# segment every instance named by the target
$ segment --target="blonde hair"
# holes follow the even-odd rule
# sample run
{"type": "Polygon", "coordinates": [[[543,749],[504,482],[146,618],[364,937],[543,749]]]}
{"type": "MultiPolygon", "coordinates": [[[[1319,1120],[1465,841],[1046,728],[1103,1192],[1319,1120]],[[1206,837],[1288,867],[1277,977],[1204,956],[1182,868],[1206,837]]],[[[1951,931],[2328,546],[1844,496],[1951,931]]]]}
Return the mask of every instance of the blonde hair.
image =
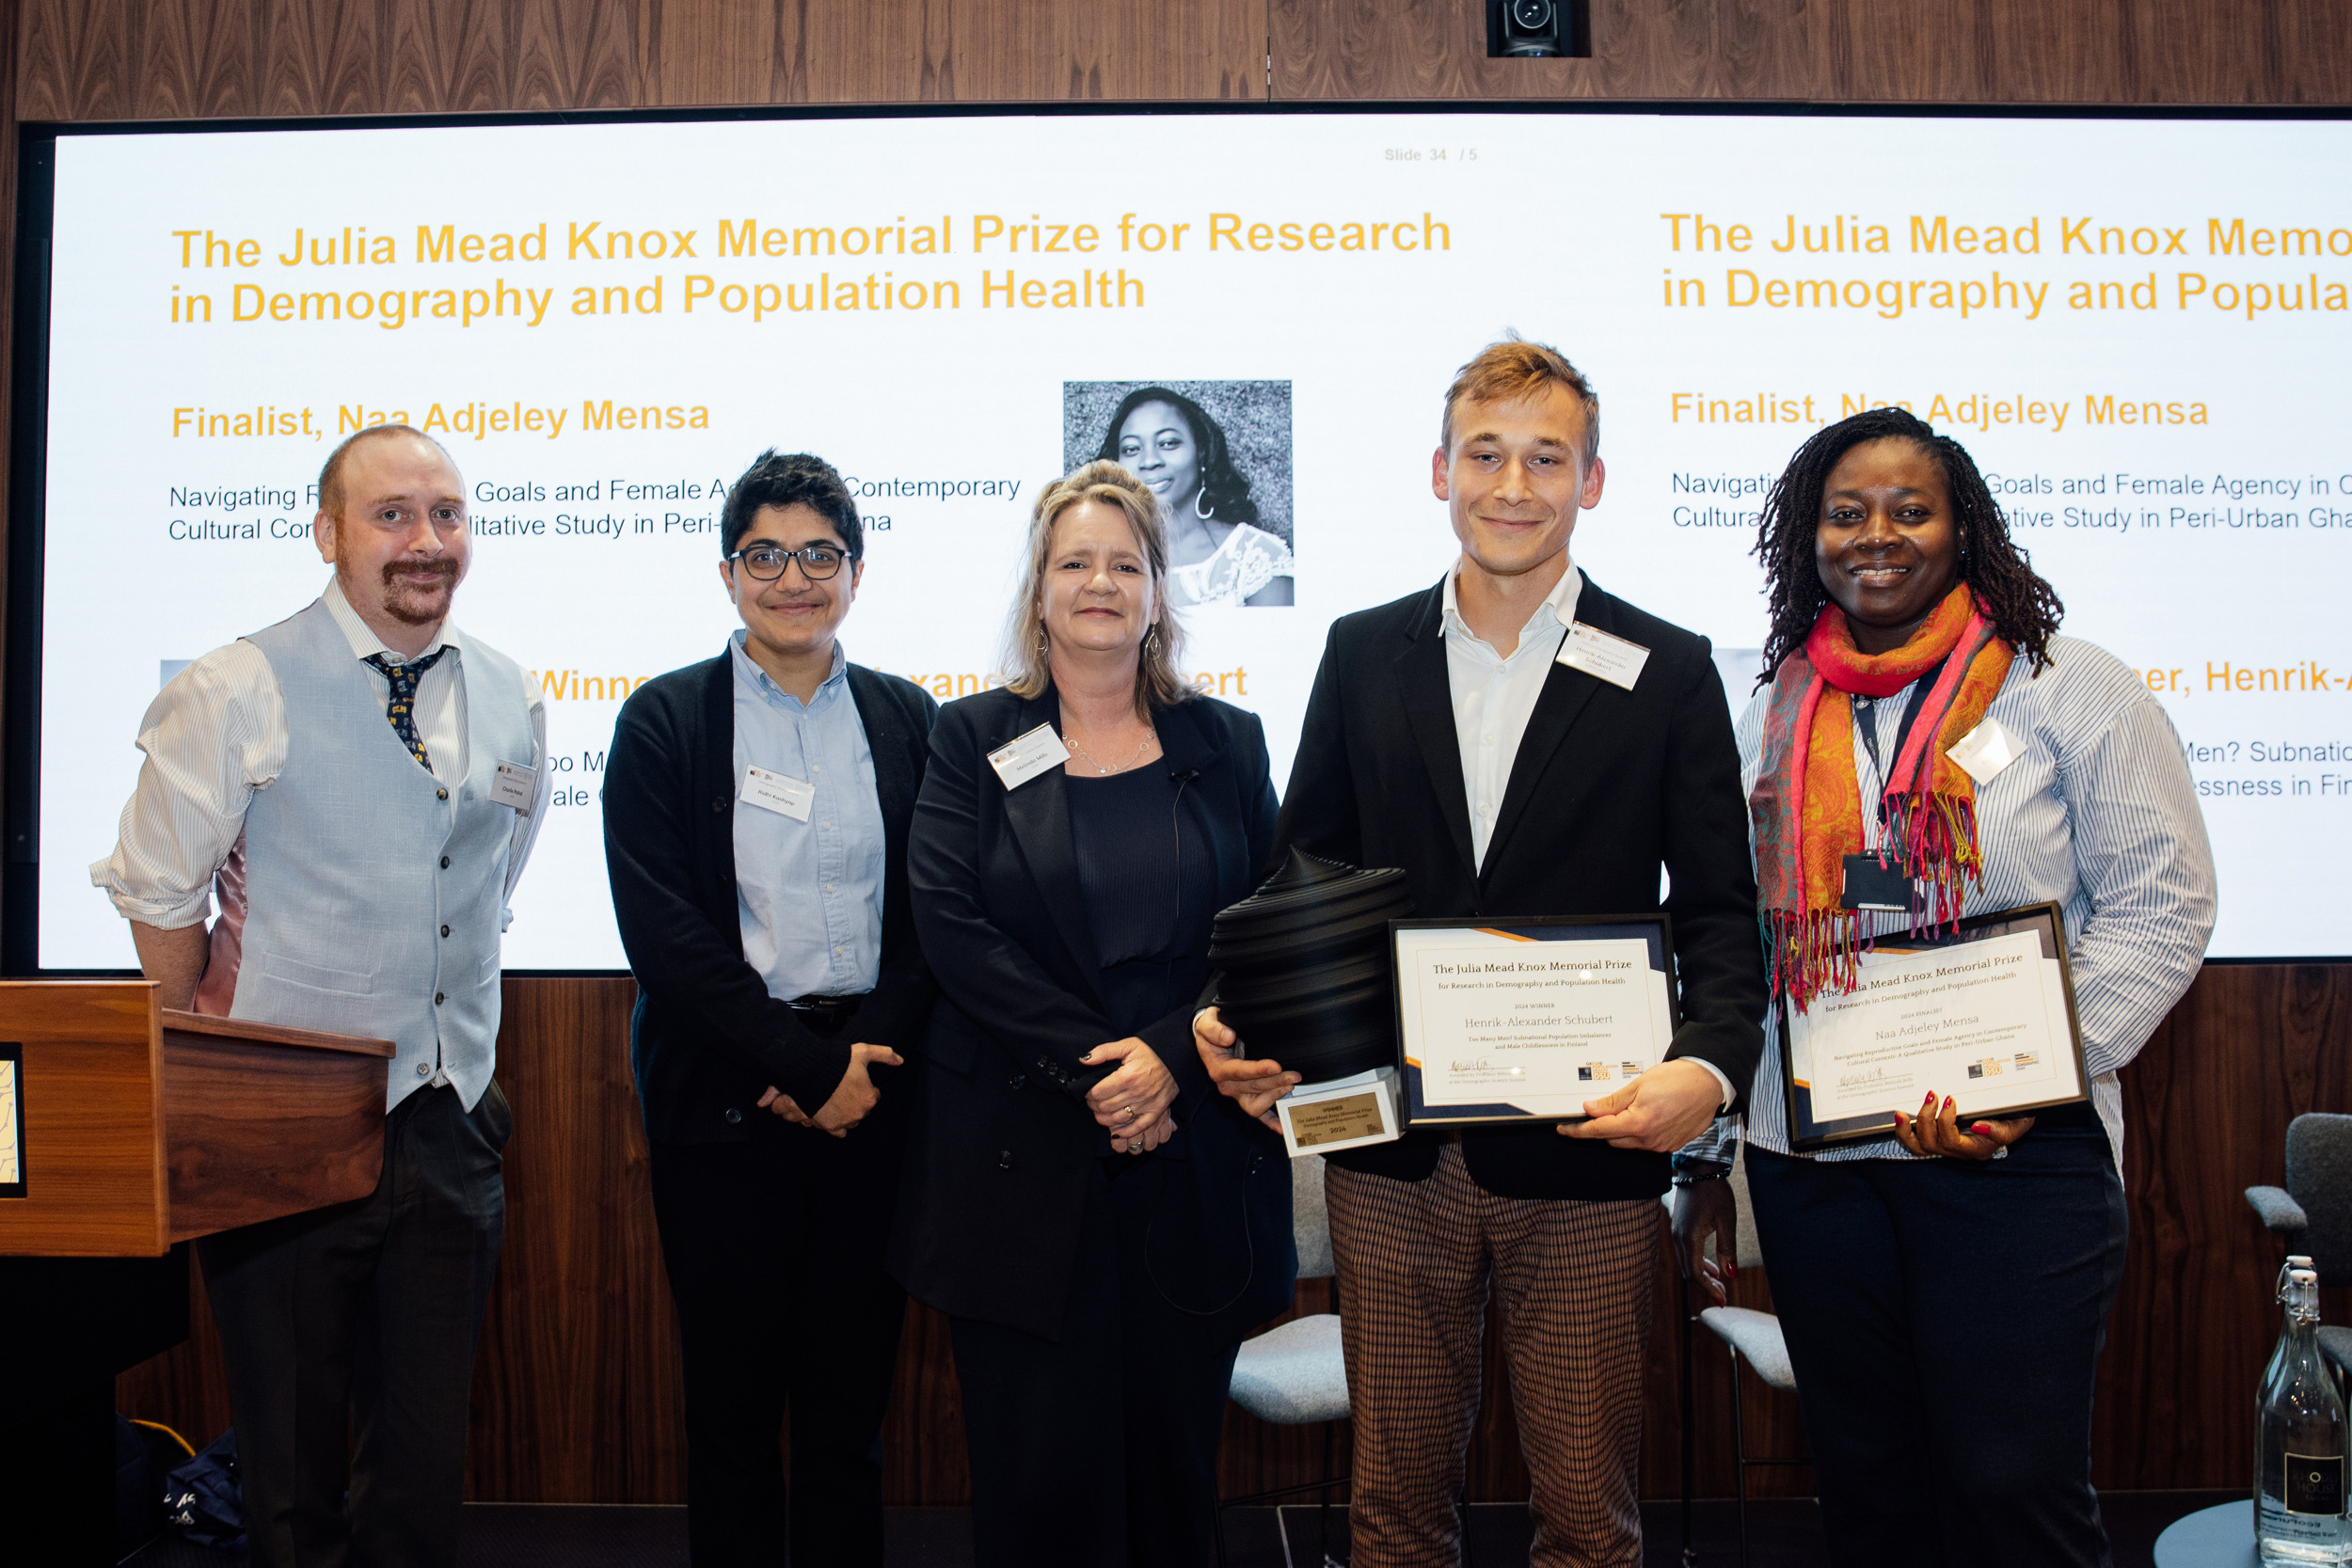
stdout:
{"type": "Polygon", "coordinates": [[[1599,403],[1587,378],[1556,349],[1508,331],[1503,338],[1486,347],[1459,369],[1446,394],[1441,428],[1441,447],[1451,454],[1456,406],[1463,402],[1518,402],[1537,396],[1553,387],[1565,388],[1580,399],[1584,418],[1583,461],[1588,467],[1597,455],[1599,435],[1599,403]]]}
{"type": "Polygon", "coordinates": [[[1136,686],[1136,711],[1148,721],[1152,707],[1171,705],[1197,694],[1176,673],[1184,635],[1168,599],[1168,546],[1160,504],[1154,493],[1122,465],[1099,459],[1083,466],[1045,487],[1034,505],[1028,531],[1025,568],[1008,621],[1001,663],[1009,689],[1022,698],[1037,698],[1051,687],[1049,646],[1039,611],[1055,519],[1070,507],[1089,500],[1114,507],[1123,514],[1145,562],[1153,594],[1154,622],[1141,648],[1136,686]]]}

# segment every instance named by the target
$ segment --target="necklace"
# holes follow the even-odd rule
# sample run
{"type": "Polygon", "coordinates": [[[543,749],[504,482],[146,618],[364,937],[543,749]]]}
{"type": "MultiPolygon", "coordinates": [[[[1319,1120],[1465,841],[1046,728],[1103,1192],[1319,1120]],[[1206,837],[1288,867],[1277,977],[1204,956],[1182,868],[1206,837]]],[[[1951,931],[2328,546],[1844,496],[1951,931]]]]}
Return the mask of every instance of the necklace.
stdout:
{"type": "Polygon", "coordinates": [[[1123,766],[1116,769],[1103,764],[1066,733],[1062,737],[1066,746],[1096,769],[1098,776],[1106,776],[1134,769],[1142,762],[1145,753],[1156,740],[1156,730],[1149,730],[1136,751],[1123,766]]]}

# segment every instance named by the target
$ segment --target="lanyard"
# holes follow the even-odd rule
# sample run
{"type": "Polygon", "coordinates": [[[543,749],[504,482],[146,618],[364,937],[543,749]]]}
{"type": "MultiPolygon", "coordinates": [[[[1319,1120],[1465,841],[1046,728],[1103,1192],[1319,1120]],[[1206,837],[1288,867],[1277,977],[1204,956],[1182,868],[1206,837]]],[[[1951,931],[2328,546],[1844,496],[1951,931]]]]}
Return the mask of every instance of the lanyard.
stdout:
{"type": "MultiPolygon", "coordinates": [[[[1877,705],[1881,699],[1856,695],[1851,700],[1852,712],[1872,768],[1869,798],[1878,803],[1880,810],[1864,814],[1865,848],[1876,848],[1877,829],[1883,815],[1885,787],[1885,766],[1882,758],[1877,730],[1877,705]]],[[[1945,661],[1940,661],[1914,683],[1899,728],[1895,750],[1899,759],[1928,696],[1939,679],[1945,661]]]]}

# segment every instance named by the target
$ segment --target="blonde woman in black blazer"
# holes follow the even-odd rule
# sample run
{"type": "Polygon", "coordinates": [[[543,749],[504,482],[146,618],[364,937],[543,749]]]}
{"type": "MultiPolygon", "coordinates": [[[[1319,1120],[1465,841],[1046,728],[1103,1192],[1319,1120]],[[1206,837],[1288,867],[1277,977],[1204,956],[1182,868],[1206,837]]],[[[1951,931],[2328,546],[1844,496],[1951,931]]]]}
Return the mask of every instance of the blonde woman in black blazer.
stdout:
{"type": "Polygon", "coordinates": [[[909,867],[917,932],[939,986],[892,1259],[911,1293],[950,1315],[971,1455],[977,1561],[989,1565],[1203,1565],[1214,1560],[1215,1455],[1234,1350],[1244,1333],[1288,1304],[1294,1281],[1288,1166],[1279,1141],[1215,1092],[1189,1039],[1215,911],[1247,895],[1271,847],[1276,809],[1262,726],[1254,715],[1192,692],[1173,674],[1180,632],[1165,605],[1166,539],[1152,493],[1118,465],[1098,461],[1045,490],[1031,523],[1026,580],[1011,620],[1011,684],[944,708],[911,835],[909,867]],[[1071,756],[1032,775],[1000,775],[989,754],[1048,725],[1071,756]]]}

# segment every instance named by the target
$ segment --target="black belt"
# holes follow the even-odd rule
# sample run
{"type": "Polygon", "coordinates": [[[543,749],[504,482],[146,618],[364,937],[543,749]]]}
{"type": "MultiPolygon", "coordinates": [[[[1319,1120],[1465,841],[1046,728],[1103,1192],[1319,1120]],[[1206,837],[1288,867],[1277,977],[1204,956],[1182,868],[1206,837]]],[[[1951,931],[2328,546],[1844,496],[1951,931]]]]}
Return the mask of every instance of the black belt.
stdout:
{"type": "Polygon", "coordinates": [[[830,1034],[836,1031],[853,1016],[864,999],[864,994],[846,996],[822,996],[814,994],[789,1000],[787,1004],[808,1028],[818,1034],[830,1034]]]}

